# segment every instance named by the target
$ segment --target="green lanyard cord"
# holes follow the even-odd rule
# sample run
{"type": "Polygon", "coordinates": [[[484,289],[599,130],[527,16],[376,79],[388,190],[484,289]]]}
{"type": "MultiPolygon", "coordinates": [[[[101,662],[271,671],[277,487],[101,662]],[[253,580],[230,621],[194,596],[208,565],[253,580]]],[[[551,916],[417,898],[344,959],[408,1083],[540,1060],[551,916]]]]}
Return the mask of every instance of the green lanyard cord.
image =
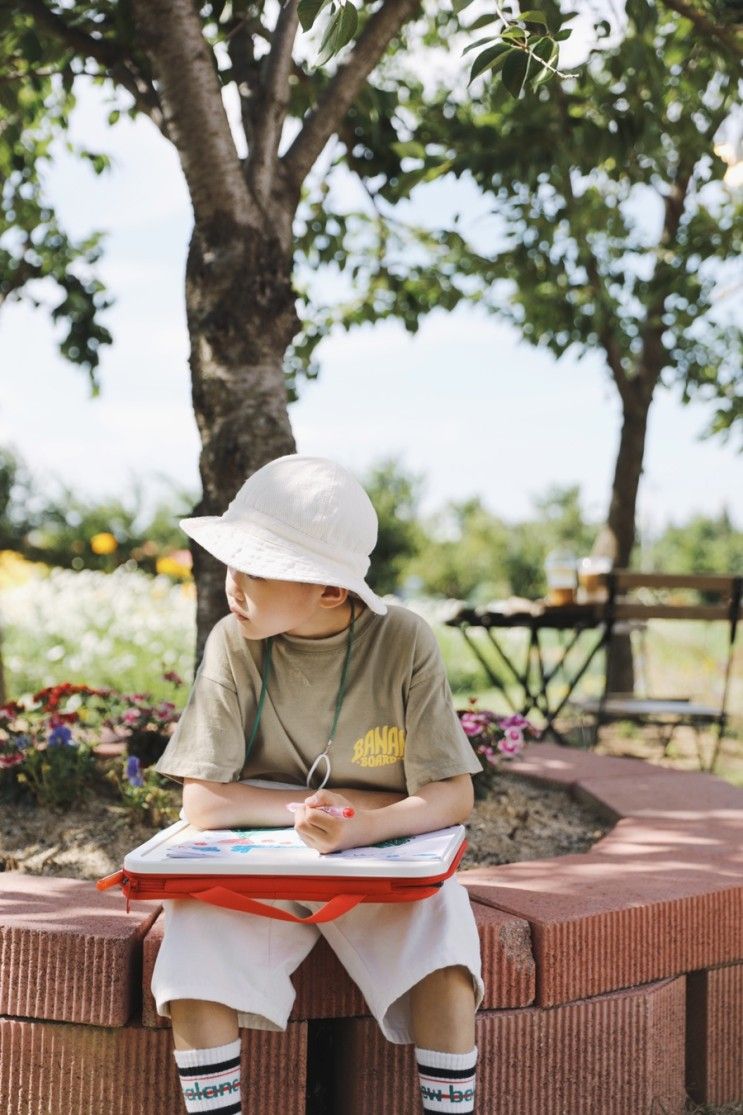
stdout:
{"type": "MultiPolygon", "coordinates": [[[[352,647],[355,617],[354,601],[350,599],[351,613],[351,619],[340,683],[336,701],[334,718],[329,738],[325,750],[321,753],[327,757],[327,753],[333,742],[343,701],[346,693],[348,672],[352,647]]],[[[249,740],[246,746],[245,757],[246,764],[252,750],[260,722],[270,677],[273,637],[268,637],[264,642],[262,676],[262,682],[256,714],[249,740]]]]}
{"type": "Polygon", "coordinates": [[[247,762],[252,750],[259,725],[266,696],[271,667],[272,637],[268,637],[264,642],[263,654],[262,683],[257,709],[249,741],[246,746],[245,757],[245,764],[247,762]]]}

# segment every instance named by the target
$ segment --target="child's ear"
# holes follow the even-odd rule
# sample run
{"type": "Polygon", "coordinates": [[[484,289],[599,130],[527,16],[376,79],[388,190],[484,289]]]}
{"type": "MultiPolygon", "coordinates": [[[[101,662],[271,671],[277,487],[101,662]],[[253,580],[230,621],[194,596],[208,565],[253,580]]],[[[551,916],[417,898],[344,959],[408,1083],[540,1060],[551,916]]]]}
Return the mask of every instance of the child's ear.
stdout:
{"type": "Polygon", "coordinates": [[[349,594],[346,588],[335,586],[325,586],[321,598],[321,602],[327,607],[331,607],[340,605],[344,603],[349,594]]]}

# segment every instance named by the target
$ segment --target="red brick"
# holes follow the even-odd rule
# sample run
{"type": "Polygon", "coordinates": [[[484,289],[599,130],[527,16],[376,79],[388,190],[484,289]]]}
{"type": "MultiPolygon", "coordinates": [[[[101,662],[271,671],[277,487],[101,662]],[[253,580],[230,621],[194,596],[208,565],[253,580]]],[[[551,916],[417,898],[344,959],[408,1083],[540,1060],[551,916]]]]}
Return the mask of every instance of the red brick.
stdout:
{"type": "MultiPolygon", "coordinates": [[[[136,1027],[113,1030],[79,1025],[0,1019],[0,1109],[4,1115],[182,1115],[184,1108],[173,1056],[170,1034],[136,1027]]],[[[283,1034],[255,1031],[242,1031],[243,1109],[283,1115],[304,1115],[306,1094],[307,1025],[296,1022],[283,1034]]]]}
{"type": "Polygon", "coordinates": [[[157,1013],[155,1001],[150,988],[156,958],[162,941],[164,930],[164,917],[160,917],[152,926],[143,940],[142,959],[142,1025],[151,1028],[170,1029],[169,1019],[157,1013]]]}
{"type": "Polygon", "coordinates": [[[713,775],[679,771],[659,772],[658,767],[650,774],[647,767],[644,773],[627,778],[618,778],[609,772],[603,777],[581,777],[572,788],[574,796],[591,804],[597,805],[615,817],[639,817],[677,818],[691,820],[705,818],[720,811],[738,813],[743,825],[743,790],[713,775]]]}
{"type": "MultiPolygon", "coordinates": [[[[479,903],[473,903],[473,909],[480,933],[485,989],[484,1007],[510,1007],[527,1005],[535,1000],[535,963],[531,948],[530,928],[526,921],[479,903]]],[[[368,1016],[369,1010],[360,992],[325,941],[321,939],[293,977],[297,995],[291,1017],[295,1019],[317,1019],[368,1016]]],[[[145,937],[143,948],[143,1025],[150,1027],[167,1028],[170,1021],[157,1014],[150,987],[152,974],[164,927],[163,919],[158,919],[145,937]]]]}
{"type": "Polygon", "coordinates": [[[664,846],[640,856],[609,846],[604,852],[595,847],[590,853],[465,871],[458,876],[468,888],[472,899],[524,918],[530,924],[537,969],[538,1005],[549,1006],[741,959],[740,927],[743,916],[743,874],[726,860],[715,861],[697,854],[693,842],[685,854],[681,845],[664,846]]]}
{"type": "Polygon", "coordinates": [[[532,948],[530,927],[527,921],[500,910],[473,901],[472,905],[479,931],[481,947],[483,978],[485,985],[485,995],[481,1009],[526,1006],[534,1002],[536,991],[536,967],[532,948]]]}
{"type": "Polygon", "coordinates": [[[10,872],[0,874],[0,1014],[77,1022],[103,1026],[121,1026],[130,1018],[134,1005],[132,993],[138,994],[142,939],[159,913],[159,904],[134,902],[128,915],[119,893],[100,893],[93,883],[70,879],[42,877],[10,872]]]}
{"type": "Polygon", "coordinates": [[[690,1095],[697,1103],[720,1105],[739,1102],[743,1096],[743,963],[692,973],[688,976],[687,1035],[687,1087],[690,1095]]]}
{"type": "Polygon", "coordinates": [[[596,777],[635,778],[654,773],[666,773],[667,769],[652,765],[644,760],[625,757],[601,756],[592,751],[567,747],[545,742],[530,744],[521,756],[508,762],[506,770],[527,777],[532,781],[547,785],[569,787],[581,780],[596,777]]]}
{"type": "MultiPolygon", "coordinates": [[[[676,1115],[684,1111],[684,978],[679,978],[546,1010],[534,1008],[481,1012],[477,1018],[476,1039],[479,1052],[477,1111],[513,1115],[650,1115],[651,1110],[676,1115]]],[[[419,1109],[418,1087],[413,1048],[387,1044],[375,1024],[364,1019],[345,1022],[338,1038],[339,1067],[336,1085],[340,1111],[359,1115],[407,1115],[419,1109]]]]}

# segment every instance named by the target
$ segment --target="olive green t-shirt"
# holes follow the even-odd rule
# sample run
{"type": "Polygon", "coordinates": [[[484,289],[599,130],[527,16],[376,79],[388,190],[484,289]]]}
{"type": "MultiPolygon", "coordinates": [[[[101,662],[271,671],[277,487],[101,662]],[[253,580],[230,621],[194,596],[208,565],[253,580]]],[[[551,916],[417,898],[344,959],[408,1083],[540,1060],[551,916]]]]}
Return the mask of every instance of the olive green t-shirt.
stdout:
{"type": "MultiPolygon", "coordinates": [[[[170,741],[155,769],[178,780],[187,777],[224,783],[253,777],[304,785],[309,767],[326,746],[333,719],[349,631],[315,639],[284,635],[274,637],[268,687],[258,731],[249,758],[244,757],[260,695],[264,641],[244,638],[233,615],[222,618],[211,631],[188,701],[170,741]]],[[[346,691],[331,752],[331,775],[327,787],[387,790],[412,794],[428,783],[482,770],[458,719],[436,638],[426,621],[403,606],[390,605],[384,617],[366,608],[356,621],[346,691]]]]}

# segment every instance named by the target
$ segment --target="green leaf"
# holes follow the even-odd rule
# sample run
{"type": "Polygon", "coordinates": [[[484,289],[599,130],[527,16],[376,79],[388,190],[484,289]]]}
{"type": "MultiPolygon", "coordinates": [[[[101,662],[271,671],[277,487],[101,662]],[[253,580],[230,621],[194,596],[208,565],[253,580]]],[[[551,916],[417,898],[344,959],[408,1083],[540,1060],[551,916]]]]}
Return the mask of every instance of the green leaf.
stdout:
{"type": "Polygon", "coordinates": [[[298,9],[298,17],[303,30],[306,31],[312,27],[319,13],[329,0],[299,0],[298,9]]]}
{"type": "Polygon", "coordinates": [[[516,99],[520,97],[527,79],[531,59],[526,53],[518,50],[513,50],[503,64],[502,79],[503,83],[508,92],[516,99]]]}
{"type": "Polygon", "coordinates": [[[336,54],[353,39],[358,25],[358,12],[353,4],[347,0],[331,18],[326,29],[320,50],[319,65],[323,64],[336,54]]]}
{"type": "Polygon", "coordinates": [[[527,34],[525,30],[521,28],[512,26],[501,32],[501,40],[523,43],[525,43],[527,38],[527,34]]]}
{"type": "Polygon", "coordinates": [[[462,30],[469,32],[474,31],[495,22],[499,22],[500,18],[497,14],[484,14],[476,19],[474,22],[462,30]]]}
{"type": "Polygon", "coordinates": [[[451,168],[453,164],[453,159],[448,159],[427,169],[420,181],[430,182],[447,173],[451,168]]]}
{"type": "Polygon", "coordinates": [[[480,47],[487,43],[495,43],[494,37],[490,36],[479,39],[475,42],[468,45],[463,51],[463,56],[471,51],[480,47]]]}
{"type": "Polygon", "coordinates": [[[482,73],[489,69],[492,69],[501,64],[500,58],[511,52],[513,48],[504,43],[499,43],[487,50],[482,52],[475,60],[470,72],[470,83],[482,73]]]}
{"type": "Polygon", "coordinates": [[[455,14],[459,14],[469,6],[474,0],[452,0],[452,7],[455,14]]]}
{"type": "Polygon", "coordinates": [[[424,158],[426,154],[426,149],[424,145],[416,141],[408,141],[406,142],[397,142],[392,144],[392,149],[400,158],[409,157],[424,158]]]}
{"type": "Polygon", "coordinates": [[[40,40],[34,31],[30,29],[22,34],[20,38],[20,45],[26,60],[31,63],[39,62],[43,56],[43,49],[40,40]]]}
{"type": "Polygon", "coordinates": [[[519,21],[540,24],[546,27],[547,25],[547,20],[543,13],[533,10],[522,12],[517,17],[519,21]]]}

